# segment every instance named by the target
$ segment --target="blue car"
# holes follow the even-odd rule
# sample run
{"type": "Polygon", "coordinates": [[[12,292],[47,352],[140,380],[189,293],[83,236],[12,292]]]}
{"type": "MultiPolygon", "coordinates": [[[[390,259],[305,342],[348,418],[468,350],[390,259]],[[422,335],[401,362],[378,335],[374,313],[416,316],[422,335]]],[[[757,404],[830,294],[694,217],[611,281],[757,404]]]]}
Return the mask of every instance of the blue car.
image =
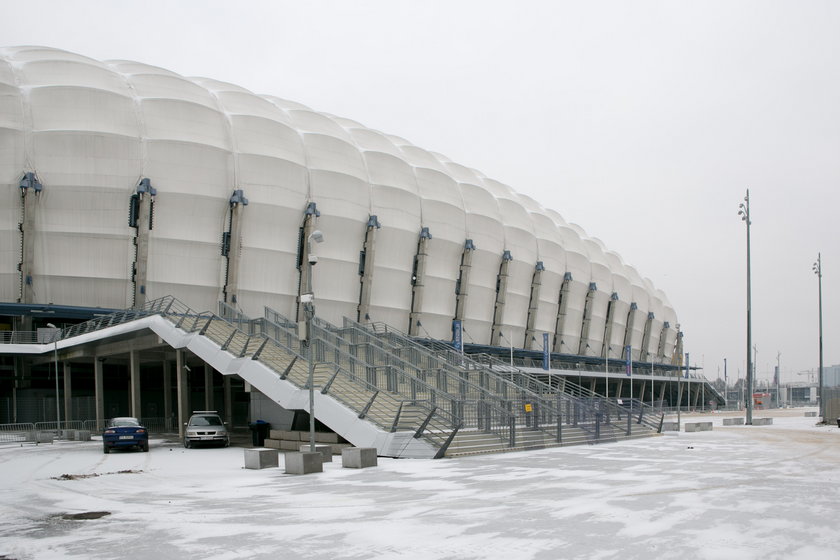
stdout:
{"type": "Polygon", "coordinates": [[[138,419],[130,417],[118,417],[110,420],[102,435],[103,445],[103,451],[106,455],[113,449],[120,449],[135,448],[144,452],[149,452],[149,442],[147,429],[140,424],[138,419]]]}

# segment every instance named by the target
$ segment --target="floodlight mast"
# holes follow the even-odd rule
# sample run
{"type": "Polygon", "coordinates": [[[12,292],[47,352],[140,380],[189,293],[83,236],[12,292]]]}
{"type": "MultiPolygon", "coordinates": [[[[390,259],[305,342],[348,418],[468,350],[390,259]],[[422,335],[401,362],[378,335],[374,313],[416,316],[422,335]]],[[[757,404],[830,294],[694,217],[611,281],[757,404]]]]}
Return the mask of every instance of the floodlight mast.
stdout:
{"type": "Polygon", "coordinates": [[[747,285],[747,298],[746,302],[747,322],[747,335],[746,350],[747,358],[746,387],[746,393],[745,397],[746,403],[746,425],[752,425],[753,399],[753,368],[751,352],[752,348],[751,321],[751,272],[750,235],[751,217],[750,210],[749,189],[747,189],[743,202],[739,204],[739,209],[738,214],[746,225],[746,241],[747,251],[746,255],[747,285]]]}
{"type": "Polygon", "coordinates": [[[819,300],[819,391],[818,395],[819,401],[819,414],[824,424],[826,422],[825,415],[825,411],[823,395],[823,337],[822,304],[822,291],[821,287],[822,283],[821,253],[818,253],[818,258],[813,266],[813,270],[818,278],[819,300]]]}

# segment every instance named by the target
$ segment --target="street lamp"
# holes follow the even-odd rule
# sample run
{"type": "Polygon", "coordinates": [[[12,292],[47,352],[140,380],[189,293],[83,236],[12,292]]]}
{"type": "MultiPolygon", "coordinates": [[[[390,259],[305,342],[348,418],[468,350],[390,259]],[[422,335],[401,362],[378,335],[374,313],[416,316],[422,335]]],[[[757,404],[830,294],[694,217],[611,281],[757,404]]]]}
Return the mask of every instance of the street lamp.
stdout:
{"type": "Polygon", "coordinates": [[[314,403],[314,361],[315,357],[314,338],[312,323],[315,313],[312,280],[313,267],[319,259],[311,251],[311,240],[321,244],[325,238],[320,230],[315,230],[308,236],[307,241],[308,270],[306,292],[301,297],[301,301],[304,305],[305,323],[305,333],[301,338],[307,347],[308,367],[308,373],[310,436],[310,452],[315,452],[315,426],[314,403]]]}
{"type": "Polygon", "coordinates": [[[821,254],[818,252],[818,259],[813,266],[813,270],[818,277],[819,297],[819,395],[819,414],[825,424],[825,412],[823,394],[823,338],[822,315],[822,297],[821,282],[822,278],[821,263],[821,254]]]}
{"type": "Polygon", "coordinates": [[[740,203],[738,214],[746,224],[747,258],[747,299],[746,303],[747,315],[747,337],[746,348],[747,352],[746,393],[746,425],[752,425],[753,399],[753,378],[751,354],[752,347],[751,324],[751,278],[750,255],[750,232],[751,218],[749,202],[749,189],[747,189],[744,202],[740,203]]]}
{"type": "MultiPolygon", "coordinates": [[[[55,378],[56,413],[57,429],[60,433],[60,402],[59,383],[58,379],[59,373],[57,353],[57,344],[60,333],[53,331],[54,339],[53,338],[54,345],[55,378]]],[[[47,327],[54,329],[58,329],[53,323],[47,323],[47,327]]]]}

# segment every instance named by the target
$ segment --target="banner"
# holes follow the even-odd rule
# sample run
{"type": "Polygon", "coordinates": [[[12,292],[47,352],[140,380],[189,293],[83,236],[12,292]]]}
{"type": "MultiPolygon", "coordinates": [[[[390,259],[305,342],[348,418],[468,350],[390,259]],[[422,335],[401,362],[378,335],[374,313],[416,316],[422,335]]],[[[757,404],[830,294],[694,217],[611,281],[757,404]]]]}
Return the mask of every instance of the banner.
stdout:
{"type": "Polygon", "coordinates": [[[453,334],[453,346],[457,351],[462,352],[463,350],[462,327],[462,320],[453,320],[452,326],[453,334]]]}
{"type": "Polygon", "coordinates": [[[550,354],[548,346],[549,333],[543,333],[543,370],[550,370],[550,354]]]}
{"type": "Polygon", "coordinates": [[[632,348],[630,344],[625,347],[626,355],[626,376],[632,376],[632,348]]]}

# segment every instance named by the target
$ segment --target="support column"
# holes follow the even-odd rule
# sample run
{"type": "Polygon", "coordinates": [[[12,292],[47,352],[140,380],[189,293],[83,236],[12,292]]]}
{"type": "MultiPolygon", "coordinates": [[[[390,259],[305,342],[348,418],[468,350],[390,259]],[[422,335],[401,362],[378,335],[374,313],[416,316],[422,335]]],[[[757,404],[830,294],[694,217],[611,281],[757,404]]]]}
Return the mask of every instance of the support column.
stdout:
{"type": "Polygon", "coordinates": [[[171,369],[172,365],[171,361],[165,360],[162,363],[163,370],[164,418],[165,429],[167,432],[172,430],[172,388],[171,369]]]}
{"type": "Polygon", "coordinates": [[[303,223],[299,231],[297,268],[299,273],[296,319],[299,323],[304,320],[304,305],[301,301],[301,296],[306,293],[307,287],[311,285],[309,281],[309,276],[311,268],[308,264],[310,243],[306,243],[315,228],[315,221],[320,215],[315,202],[309,202],[305,211],[303,223]]]}
{"type": "Polygon", "coordinates": [[[662,402],[664,398],[665,389],[667,384],[666,382],[661,383],[661,384],[658,402],[662,402]]]}
{"type": "Polygon", "coordinates": [[[591,393],[595,393],[596,385],[596,380],[593,376],[590,381],[590,389],[591,393]]]}
{"type": "Polygon", "coordinates": [[[456,283],[455,293],[456,295],[456,303],[455,320],[464,320],[465,312],[469,289],[469,280],[471,269],[471,262],[473,253],[476,248],[472,239],[466,239],[459,269],[459,277],[456,283]]]}
{"type": "Polygon", "coordinates": [[[139,351],[132,350],[130,353],[130,416],[141,419],[141,399],[140,374],[139,351]]]}
{"type": "Polygon", "coordinates": [[[94,358],[94,390],[95,412],[97,428],[97,432],[101,432],[105,426],[104,386],[103,371],[105,358],[97,357],[94,358]]]}
{"type": "Polygon", "coordinates": [[[205,410],[214,410],[213,380],[213,370],[211,366],[205,362],[204,365],[204,382],[205,410]]]}
{"type": "Polygon", "coordinates": [[[589,341],[590,329],[591,323],[592,305],[595,294],[597,290],[597,286],[595,282],[591,282],[587,293],[584,306],[580,340],[578,355],[592,355],[586,351],[590,349],[589,341]]]}
{"type": "MultiPolygon", "coordinates": [[[[557,316],[555,326],[555,333],[553,343],[553,351],[561,353],[564,352],[563,347],[565,344],[562,338],[564,330],[567,310],[568,306],[570,285],[572,281],[572,276],[571,272],[565,272],[559,295],[557,316]]],[[[566,352],[570,350],[567,347],[566,352]]]]}
{"type": "Polygon", "coordinates": [[[616,393],[615,394],[617,399],[618,399],[622,398],[622,394],[624,378],[620,378],[618,381],[616,393]]]}
{"type": "Polygon", "coordinates": [[[647,361],[649,352],[650,339],[651,335],[652,322],[654,318],[654,312],[649,312],[647,318],[644,329],[644,333],[640,350],[639,361],[647,361]]]}
{"type": "Polygon", "coordinates": [[[619,297],[617,292],[613,292],[608,303],[605,325],[604,338],[601,351],[600,356],[607,359],[610,357],[611,343],[615,311],[616,306],[614,302],[618,301],[619,297]]]}
{"type": "Polygon", "coordinates": [[[700,385],[696,383],[695,384],[694,398],[693,401],[692,408],[696,410],[698,401],[700,396],[700,385]]]}
{"type": "Polygon", "coordinates": [[[678,409],[681,409],[682,407],[683,383],[681,383],[678,379],[678,386],[677,405],[678,409]]]}
{"type": "Polygon", "coordinates": [[[376,231],[381,227],[376,215],[371,215],[368,220],[363,248],[360,257],[359,271],[360,279],[360,289],[359,304],[357,308],[357,322],[363,322],[370,321],[370,300],[372,288],[376,241],[376,231]]]}
{"type": "Polygon", "coordinates": [[[623,342],[623,347],[632,346],[632,334],[635,327],[635,321],[637,313],[638,307],[637,302],[631,302],[630,307],[627,318],[625,332],[623,342]]]}
{"type": "Polygon", "coordinates": [[[541,260],[536,263],[532,279],[529,301],[525,338],[523,348],[535,349],[536,343],[536,331],[535,327],[540,298],[541,284],[541,276],[545,269],[544,264],[541,260]]]}
{"type": "Polygon", "coordinates": [[[420,234],[418,242],[417,251],[414,260],[411,280],[412,288],[412,292],[411,309],[409,317],[409,327],[408,332],[410,336],[419,336],[420,318],[424,294],[426,261],[428,257],[428,245],[432,237],[428,227],[423,227],[420,234]]]}
{"type": "Polygon", "coordinates": [[[224,417],[229,429],[232,429],[233,423],[233,411],[232,400],[231,379],[231,375],[223,375],[224,412],[224,417]]]}
{"type": "Polygon", "coordinates": [[[152,228],[153,203],[156,190],[151,185],[150,179],[142,178],[138,185],[135,194],[131,197],[129,213],[129,225],[137,230],[134,242],[136,250],[133,271],[134,295],[134,309],[140,309],[146,304],[146,294],[149,233],[152,228]]]}
{"type": "Polygon", "coordinates": [[[684,342],[683,339],[684,335],[680,330],[680,325],[677,323],[676,328],[678,332],[677,335],[677,339],[674,351],[671,362],[672,365],[682,366],[683,346],[684,342]]]}
{"type": "Polygon", "coordinates": [[[69,422],[73,420],[72,407],[72,389],[71,368],[71,364],[68,361],[62,362],[63,366],[63,385],[64,393],[63,397],[64,403],[64,408],[65,422],[69,422]]]}
{"type": "Polygon", "coordinates": [[[33,172],[26,172],[19,184],[22,201],[23,211],[22,222],[20,226],[21,234],[21,253],[22,259],[20,263],[20,301],[24,303],[34,303],[33,274],[35,247],[35,227],[42,185],[33,172]]]}
{"type": "Polygon", "coordinates": [[[645,392],[646,386],[647,381],[643,379],[641,389],[639,393],[639,399],[641,403],[644,403],[645,392]]]}
{"type": "Polygon", "coordinates": [[[179,437],[183,439],[184,433],[184,425],[187,421],[190,413],[189,406],[189,390],[187,376],[186,365],[184,357],[184,351],[180,349],[176,351],[176,377],[178,410],[178,416],[177,420],[179,437]]]}
{"type": "Polygon", "coordinates": [[[509,250],[505,250],[503,253],[499,271],[496,283],[496,296],[494,310],[493,323],[491,333],[491,344],[499,346],[501,337],[501,328],[503,324],[503,318],[506,300],[507,284],[509,276],[509,265],[513,258],[509,250]]]}
{"type": "Polygon", "coordinates": [[[242,214],[244,207],[248,205],[248,199],[244,197],[243,190],[237,188],[229,200],[230,209],[229,230],[223,234],[222,253],[227,259],[225,286],[223,292],[225,302],[235,306],[237,304],[239,267],[241,252],[241,240],[242,214]]]}
{"type": "Polygon", "coordinates": [[[660,334],[656,357],[651,357],[650,361],[653,362],[655,359],[661,363],[665,361],[665,354],[664,356],[667,334],[668,330],[670,329],[670,325],[668,321],[664,321],[660,334]]]}

